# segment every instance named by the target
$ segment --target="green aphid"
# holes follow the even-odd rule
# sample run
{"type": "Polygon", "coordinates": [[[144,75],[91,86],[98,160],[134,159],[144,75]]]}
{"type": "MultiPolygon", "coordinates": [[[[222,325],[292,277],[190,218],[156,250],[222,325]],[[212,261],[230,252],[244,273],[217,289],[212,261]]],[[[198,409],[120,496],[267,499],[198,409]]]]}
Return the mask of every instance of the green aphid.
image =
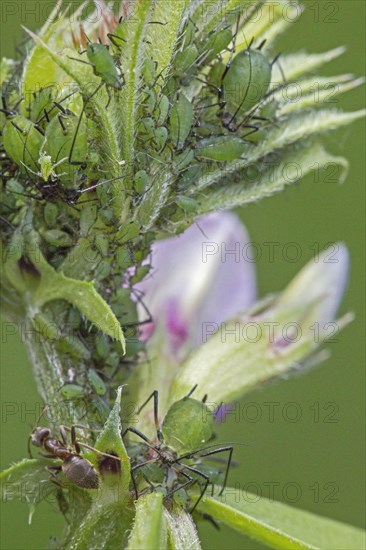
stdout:
{"type": "Polygon", "coordinates": [[[34,316],[33,321],[36,331],[40,333],[45,339],[52,341],[56,341],[59,336],[59,331],[56,323],[46,315],[42,313],[38,313],[34,316]]]}
{"type": "Polygon", "coordinates": [[[135,273],[130,279],[131,283],[131,284],[135,284],[141,281],[149,273],[150,269],[150,265],[144,265],[136,268],[135,273]]]}
{"type": "Polygon", "coordinates": [[[8,119],[3,130],[3,145],[7,155],[21,170],[24,173],[32,171],[37,173],[39,169],[38,162],[44,138],[41,132],[35,124],[30,120],[20,115],[15,115],[8,119]]]}
{"type": "MultiPolygon", "coordinates": [[[[80,230],[81,236],[86,237],[89,233],[96,221],[97,217],[97,207],[92,204],[85,204],[81,210],[80,215],[80,230]]],[[[100,235],[98,233],[97,237],[100,235]]]]}
{"type": "Polygon", "coordinates": [[[198,56],[198,52],[197,48],[194,44],[190,44],[187,48],[177,53],[174,59],[174,67],[175,71],[180,77],[184,77],[186,72],[194,66],[198,56]]]}
{"type": "Polygon", "coordinates": [[[183,37],[184,43],[184,47],[186,47],[194,42],[196,36],[196,32],[197,30],[195,24],[190,20],[189,19],[184,29],[183,37]]]}
{"type": "Polygon", "coordinates": [[[189,397],[174,402],[166,414],[161,429],[165,444],[174,449],[180,454],[183,454],[198,450],[207,445],[212,439],[214,435],[214,418],[212,413],[205,403],[189,397]]]}
{"type": "Polygon", "coordinates": [[[117,249],[116,255],[116,259],[118,267],[123,270],[128,269],[126,268],[131,267],[135,264],[135,260],[133,254],[133,253],[128,246],[122,246],[117,249]]]}
{"type": "Polygon", "coordinates": [[[218,161],[231,161],[240,158],[244,152],[247,146],[243,140],[236,136],[213,136],[215,137],[204,138],[197,144],[196,153],[197,157],[218,161]]]}
{"type": "Polygon", "coordinates": [[[114,370],[115,369],[118,367],[120,359],[120,355],[116,351],[115,353],[114,351],[110,353],[105,362],[106,366],[109,367],[114,370]]]}
{"type": "Polygon", "coordinates": [[[167,118],[169,113],[170,105],[170,104],[169,100],[167,96],[162,94],[159,98],[158,102],[154,111],[154,115],[156,119],[156,123],[158,126],[162,126],[167,118]]]}
{"type": "Polygon", "coordinates": [[[120,244],[123,244],[129,242],[140,234],[141,228],[140,224],[136,222],[129,222],[122,225],[115,236],[116,241],[120,244]]]}
{"type": "Polygon", "coordinates": [[[95,245],[102,256],[106,257],[108,256],[109,246],[110,242],[108,237],[107,234],[103,233],[98,233],[95,237],[95,245]]]}
{"type": "Polygon", "coordinates": [[[57,343],[57,347],[59,351],[69,354],[72,358],[79,359],[88,360],[91,358],[91,354],[89,350],[78,337],[74,334],[69,334],[71,335],[66,335],[57,343]]]}
{"type": "Polygon", "coordinates": [[[154,139],[156,146],[157,151],[162,151],[165,146],[166,143],[169,135],[167,128],[163,126],[157,128],[154,133],[154,139]]]}
{"type": "Polygon", "coordinates": [[[137,192],[142,194],[145,190],[148,183],[148,175],[146,171],[144,170],[140,170],[135,174],[134,179],[134,185],[135,189],[137,192]]]}
{"type": "Polygon", "coordinates": [[[65,399],[69,400],[76,399],[84,398],[86,394],[85,390],[82,386],[70,383],[66,383],[61,387],[59,391],[61,396],[65,399]]]}
{"type": "Polygon", "coordinates": [[[225,102],[225,111],[234,116],[245,114],[261,101],[267,92],[271,81],[271,75],[272,65],[264,54],[258,50],[253,50],[249,48],[238,53],[234,58],[222,81],[223,99],[225,102]]]}
{"type": "Polygon", "coordinates": [[[147,138],[151,138],[154,137],[155,124],[154,120],[150,117],[146,117],[141,119],[139,126],[139,130],[142,135],[147,138]]]}
{"type": "Polygon", "coordinates": [[[88,370],[87,374],[87,378],[90,385],[97,395],[101,396],[105,395],[107,390],[104,382],[100,376],[93,370],[88,370]]]}
{"type": "Polygon", "coordinates": [[[111,273],[112,269],[111,264],[107,261],[101,261],[98,265],[94,272],[94,278],[99,281],[101,281],[109,277],[111,273]]]}
{"type": "Polygon", "coordinates": [[[182,174],[179,180],[179,183],[181,187],[185,188],[189,186],[197,180],[201,174],[202,170],[202,168],[200,164],[191,164],[182,174]]]}
{"type": "Polygon", "coordinates": [[[193,110],[192,103],[188,100],[184,94],[180,94],[173,106],[170,115],[170,136],[172,144],[180,151],[183,147],[186,140],[189,135],[193,125],[193,110]]]}
{"type": "Polygon", "coordinates": [[[191,164],[195,155],[194,150],[188,148],[178,155],[175,156],[174,163],[173,162],[174,170],[175,172],[179,172],[191,164]]]}
{"type": "Polygon", "coordinates": [[[230,28],[225,28],[218,31],[212,32],[207,39],[203,43],[202,48],[203,60],[205,64],[209,63],[220,53],[227,48],[227,47],[232,40],[232,32],[230,28]]]}
{"type": "Polygon", "coordinates": [[[62,230],[56,229],[50,229],[43,232],[43,237],[47,243],[58,248],[67,248],[73,246],[73,239],[70,234],[62,230]]]}
{"type": "Polygon", "coordinates": [[[70,112],[67,113],[61,113],[50,121],[46,128],[45,139],[43,147],[44,153],[50,157],[54,165],[53,169],[55,176],[59,178],[66,189],[75,187],[77,173],[80,167],[86,163],[88,149],[86,125],[85,119],[79,117],[70,112]]]}
{"type": "Polygon", "coordinates": [[[96,43],[88,42],[86,52],[89,61],[93,68],[94,74],[100,77],[105,84],[116,89],[121,89],[124,83],[119,74],[113,58],[105,45],[96,43]]]}
{"type": "Polygon", "coordinates": [[[156,78],[157,62],[152,59],[146,58],[144,61],[141,73],[145,83],[152,86],[156,78]]]}
{"type": "Polygon", "coordinates": [[[57,221],[58,213],[58,209],[55,203],[47,202],[44,207],[44,208],[43,214],[45,222],[46,223],[48,227],[53,227],[56,225],[57,221]]]}
{"type": "Polygon", "coordinates": [[[53,106],[54,96],[54,90],[53,86],[49,86],[39,89],[38,91],[33,93],[32,99],[29,106],[27,108],[30,112],[30,119],[35,122],[36,122],[44,115],[44,111],[50,111],[50,115],[46,115],[52,117],[52,114],[56,112],[56,110],[50,108],[53,106]]]}
{"type": "Polygon", "coordinates": [[[176,204],[186,213],[194,213],[197,209],[198,204],[196,200],[190,197],[189,197],[182,195],[175,198],[175,200],[176,204]]]}
{"type": "Polygon", "coordinates": [[[96,352],[100,358],[105,359],[109,356],[110,352],[110,344],[108,339],[106,335],[102,334],[98,334],[95,339],[96,352]]]}

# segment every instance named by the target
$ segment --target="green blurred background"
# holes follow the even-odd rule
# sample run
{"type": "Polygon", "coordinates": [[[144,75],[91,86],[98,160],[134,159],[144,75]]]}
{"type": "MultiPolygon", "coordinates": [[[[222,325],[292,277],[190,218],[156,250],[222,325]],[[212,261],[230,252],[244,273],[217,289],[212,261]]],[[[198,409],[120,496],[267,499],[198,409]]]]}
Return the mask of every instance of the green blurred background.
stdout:
{"type": "MultiPolygon", "coordinates": [[[[263,249],[262,258],[256,263],[260,295],[281,289],[314,253],[314,245],[323,248],[330,242],[341,240],[348,245],[351,255],[351,274],[349,288],[342,306],[342,312],[354,311],[357,319],[329,347],[333,356],[321,366],[305,374],[262,389],[247,397],[240,407],[243,413],[240,423],[230,416],[219,429],[220,441],[242,440],[250,446],[235,449],[235,459],[240,461],[240,468],[232,468],[229,482],[252,492],[275,498],[318,514],[362,526],[365,514],[364,491],[364,421],[365,417],[364,338],[364,221],[365,143],[363,122],[358,122],[351,127],[326,137],[331,150],[348,158],[351,166],[347,181],[341,186],[327,180],[323,173],[318,181],[311,175],[278,196],[243,209],[240,214],[255,242],[263,249]],[[288,263],[281,252],[288,242],[295,242],[301,247],[302,257],[296,263],[288,263]],[[278,242],[273,261],[269,261],[267,242],[278,242]],[[299,418],[298,422],[289,422],[286,416],[295,413],[295,405],[299,418]],[[268,411],[271,406],[276,408],[271,420],[268,411]]],[[[362,0],[339,0],[335,2],[306,2],[308,8],[300,21],[287,32],[277,45],[277,51],[287,52],[305,48],[309,51],[324,51],[345,43],[348,49],[345,55],[324,69],[326,74],[348,73],[365,74],[364,53],[366,3],[362,0]]],[[[8,336],[3,330],[1,345],[1,458],[2,468],[26,456],[27,438],[36,417],[32,413],[38,400],[35,386],[25,352],[18,336],[8,336]]],[[[1,546],[3,550],[40,549],[45,547],[50,537],[61,530],[62,522],[55,505],[44,503],[37,510],[29,526],[27,504],[11,502],[1,505],[1,546]]],[[[21,36],[19,24],[36,30],[43,21],[44,8],[51,5],[49,1],[9,2],[2,0],[2,21],[1,54],[11,56],[21,36]]],[[[208,522],[200,528],[205,549],[259,549],[263,547],[223,527],[218,533],[208,522]]],[[[340,97],[339,106],[349,110],[363,107],[364,87],[340,97]]]]}

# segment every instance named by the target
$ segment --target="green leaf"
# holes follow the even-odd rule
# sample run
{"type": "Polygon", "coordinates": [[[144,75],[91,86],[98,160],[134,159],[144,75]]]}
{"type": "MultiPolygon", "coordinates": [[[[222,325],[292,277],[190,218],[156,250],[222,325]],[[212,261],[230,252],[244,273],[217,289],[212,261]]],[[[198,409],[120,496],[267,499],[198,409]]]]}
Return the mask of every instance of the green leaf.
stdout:
{"type": "MultiPolygon", "coordinates": [[[[101,146],[106,154],[105,156],[108,163],[110,177],[116,177],[121,176],[120,172],[121,152],[119,144],[119,136],[118,117],[113,97],[107,110],[106,105],[109,99],[104,85],[91,99],[90,97],[101,83],[101,79],[94,74],[92,67],[76,60],[86,61],[85,59],[74,50],[66,48],[62,49],[62,54],[54,49],[41,38],[27,28],[23,27],[45,54],[50,56],[53,61],[79,86],[84,98],[88,98],[98,119],[99,124],[101,128],[101,135],[104,137],[100,141],[101,146]]],[[[123,185],[115,185],[110,189],[113,189],[114,203],[116,216],[120,215],[123,193],[123,185]]]]}
{"type": "Polygon", "coordinates": [[[153,181],[153,183],[148,191],[146,191],[139,207],[135,211],[135,219],[147,230],[151,228],[156,220],[159,216],[162,209],[164,207],[169,196],[170,190],[175,180],[174,175],[163,169],[160,169],[153,181]]]}
{"type": "MultiPolygon", "coordinates": [[[[125,341],[121,326],[109,305],[107,303],[96,290],[93,283],[70,278],[58,272],[47,262],[37,244],[37,236],[32,232],[28,232],[26,250],[29,257],[40,275],[40,279],[38,285],[31,298],[32,307],[39,310],[43,305],[50,301],[58,299],[63,299],[76,306],[85,316],[89,321],[96,325],[99,329],[112,338],[118,340],[121,344],[124,353],[125,351],[125,341]]],[[[35,315],[37,311],[32,312],[35,315]]]]}
{"type": "Polygon", "coordinates": [[[0,478],[3,501],[9,501],[19,499],[31,503],[39,502],[40,497],[45,498],[47,495],[47,491],[40,491],[40,483],[47,484],[48,475],[45,467],[50,465],[50,460],[44,459],[23,459],[0,473],[0,478]]]}
{"type": "MultiPolygon", "coordinates": [[[[30,53],[26,58],[23,72],[22,85],[22,91],[25,102],[25,106],[31,102],[33,98],[32,93],[43,88],[56,85],[60,88],[72,82],[67,73],[63,71],[55,60],[45,52],[42,46],[35,44],[30,53]]],[[[46,23],[39,32],[39,36],[46,42],[50,42],[54,48],[59,49],[63,47],[63,37],[59,27],[64,23],[64,19],[67,12],[65,10],[55,21],[55,18],[60,6],[56,7],[49,16],[46,23]]],[[[24,115],[27,111],[24,107],[24,115]]]]}
{"type": "Polygon", "coordinates": [[[151,15],[153,4],[152,0],[144,0],[144,2],[135,3],[133,16],[128,20],[126,40],[122,49],[121,62],[125,80],[125,85],[121,91],[121,112],[117,119],[123,120],[122,145],[123,158],[128,169],[132,170],[134,161],[136,133],[137,125],[137,108],[141,92],[140,87],[140,79],[146,48],[146,44],[145,39],[151,15]]]}
{"type": "Polygon", "coordinates": [[[16,500],[20,501],[29,505],[30,509],[29,514],[29,523],[31,523],[32,517],[35,510],[35,506],[55,491],[55,485],[48,481],[49,476],[46,471],[46,467],[51,464],[49,460],[45,459],[24,459],[0,473],[0,477],[2,501],[5,502],[16,500]]]}
{"type": "Polygon", "coordinates": [[[166,24],[164,26],[156,24],[151,24],[148,33],[148,38],[147,51],[152,59],[158,63],[157,74],[162,73],[160,78],[164,79],[169,70],[172,60],[175,45],[179,37],[183,20],[183,16],[186,9],[189,4],[189,0],[159,0],[155,5],[153,15],[153,20],[166,24]],[[164,35],[164,40],[162,40],[162,32],[164,35]]]}
{"type": "Polygon", "coordinates": [[[341,46],[329,51],[322,53],[316,53],[300,52],[293,54],[281,56],[280,66],[276,64],[273,67],[272,82],[278,84],[283,81],[282,70],[285,75],[287,81],[296,79],[300,76],[310,72],[316,68],[337,58],[345,52],[345,47],[341,46]]]}
{"type": "Polygon", "coordinates": [[[365,116],[366,110],[361,110],[349,113],[333,110],[316,111],[294,115],[286,119],[268,134],[265,140],[257,145],[249,146],[245,154],[245,159],[226,164],[225,170],[219,169],[207,174],[198,181],[195,187],[195,191],[201,190],[228,177],[229,173],[234,173],[250,165],[269,154],[301,140],[302,141],[315,134],[329,130],[333,130],[346,125],[365,116]]]}
{"type": "Polygon", "coordinates": [[[117,389],[117,398],[103,429],[94,446],[98,453],[91,449],[89,453],[85,455],[95,466],[99,473],[100,479],[100,486],[88,512],[80,523],[78,529],[73,531],[71,537],[67,542],[67,548],[74,550],[85,550],[93,548],[100,550],[119,549],[126,548],[128,534],[130,530],[134,512],[133,502],[128,492],[130,477],[130,470],[129,459],[121,437],[122,428],[120,418],[120,405],[122,386],[117,389]],[[104,452],[111,456],[106,456],[104,452]]]}
{"type": "Polygon", "coordinates": [[[168,546],[169,550],[201,550],[201,547],[198,535],[194,522],[189,514],[179,506],[175,505],[171,512],[164,508],[164,512],[167,525],[168,535],[168,546]]]}
{"type": "MultiPolygon", "coordinates": [[[[323,252],[316,260],[309,261],[276,299],[266,305],[262,300],[248,311],[238,314],[235,318],[227,320],[219,326],[211,323],[206,328],[205,342],[189,356],[180,368],[173,381],[169,397],[168,407],[185,396],[193,386],[198,386],[195,394],[197,399],[208,395],[212,407],[217,406],[222,402],[229,403],[270,381],[281,376],[289,375],[292,371],[301,372],[304,368],[304,363],[319,347],[326,338],[327,323],[333,323],[344,290],[348,267],[348,253],[345,245],[338,245],[337,262],[326,262],[330,249],[323,252]],[[287,332],[289,326],[296,327],[296,335],[287,332]],[[314,339],[314,324],[319,327],[319,335],[314,339]]],[[[339,331],[351,319],[347,317],[337,321],[336,327],[339,331]]]]}
{"type": "Polygon", "coordinates": [[[302,110],[308,107],[316,107],[322,103],[336,103],[339,101],[335,98],[340,94],[349,91],[363,84],[366,80],[362,77],[355,80],[352,75],[345,74],[334,77],[313,77],[309,79],[300,81],[294,86],[290,86],[286,89],[285,98],[283,90],[274,94],[274,99],[279,100],[278,111],[279,115],[284,115],[302,110]]]}
{"type": "Polygon", "coordinates": [[[239,489],[227,488],[221,497],[204,497],[199,504],[198,509],[242,533],[247,535],[271,548],[288,549],[361,550],[365,548],[365,534],[361,529],[326,518],[271,500],[248,493],[244,493],[239,489]]]}
{"type": "Polygon", "coordinates": [[[270,168],[261,175],[255,183],[249,186],[244,186],[243,183],[223,186],[219,189],[207,193],[200,201],[199,214],[203,214],[220,209],[228,209],[251,203],[270,196],[283,190],[288,185],[296,183],[308,173],[313,170],[319,170],[328,164],[339,165],[343,170],[338,177],[340,181],[343,181],[348,168],[348,163],[344,158],[334,156],[326,152],[321,145],[316,143],[309,147],[305,148],[295,152],[290,152],[277,164],[270,168]]]}
{"type": "Polygon", "coordinates": [[[140,497],[136,503],[136,513],[134,523],[127,547],[128,550],[146,550],[167,549],[167,536],[166,523],[163,511],[163,493],[156,492],[140,497]]]}
{"type": "MultiPolygon", "coordinates": [[[[120,411],[122,386],[118,388],[116,400],[113,408],[105,424],[102,432],[96,441],[95,448],[102,453],[107,453],[119,457],[120,467],[119,474],[106,472],[101,474],[104,481],[109,486],[118,486],[118,499],[124,499],[128,490],[131,477],[130,474],[130,465],[128,455],[121,436],[122,428],[120,417],[120,411]]],[[[98,466],[100,469],[101,461],[100,463],[101,455],[98,455],[98,466]]]]}

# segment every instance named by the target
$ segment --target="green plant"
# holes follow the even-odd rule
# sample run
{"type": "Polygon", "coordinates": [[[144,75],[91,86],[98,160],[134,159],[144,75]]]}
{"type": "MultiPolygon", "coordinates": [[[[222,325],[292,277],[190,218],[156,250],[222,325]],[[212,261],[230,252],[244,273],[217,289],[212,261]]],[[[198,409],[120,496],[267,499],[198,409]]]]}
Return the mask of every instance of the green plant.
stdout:
{"type": "MultiPolygon", "coordinates": [[[[40,393],[45,403],[66,399],[69,406],[50,422],[54,433],[60,424],[84,423],[80,436],[107,425],[84,455],[100,475],[100,488],[96,497],[91,490],[76,488],[66,498],[72,519],[61,545],[76,548],[129,546],[133,548],[198,545],[194,525],[188,513],[204,490],[204,477],[183,488],[182,471],[157,453],[158,438],[150,414],[139,414],[139,430],[148,440],[150,447],[126,437],[122,443],[118,399],[112,410],[114,391],[127,381],[130,401],[141,404],[154,389],[159,391],[162,434],[168,412],[196,386],[195,404],[207,394],[210,403],[230,402],[259,384],[311,360],[316,363],[316,345],[308,330],[313,323],[333,321],[346,278],[347,252],[341,246],[338,268],[330,270],[324,261],[309,267],[278,297],[254,306],[249,286],[237,307],[218,320],[245,326],[252,318],[259,324],[297,322],[305,336],[293,345],[268,346],[268,339],[261,338],[253,345],[244,340],[237,345],[223,344],[220,331],[196,351],[191,332],[197,320],[197,309],[186,303],[171,304],[180,292],[150,274],[153,268],[163,269],[165,260],[174,254],[162,237],[181,233],[202,215],[199,225],[230,234],[236,222],[228,215],[215,217],[215,212],[259,200],[283,189],[315,166],[337,163],[346,169],[346,161],[326,153],[319,141],[319,133],[347,124],[365,113],[342,113],[322,107],[329,83],[337,81],[339,93],[360,84],[346,76],[329,78],[309,76],[310,71],[341,53],[341,48],[325,54],[283,56],[281,64],[275,63],[274,39],[286,26],[281,3],[224,2],[211,12],[205,2],[149,2],[136,2],[132,13],[125,2],[120,23],[103,7],[103,18],[70,31],[67,13],[57,10],[37,36],[32,33],[22,62],[2,61],[3,106],[2,119],[5,164],[2,212],[3,235],[2,294],[5,312],[13,319],[25,319],[29,330],[28,347],[40,393]],[[125,458],[129,457],[138,466],[152,458],[159,471],[148,469],[135,481],[138,497],[136,501],[125,458]],[[280,68],[288,81],[301,82],[301,100],[288,101],[280,68]],[[149,259],[151,247],[162,256],[157,264],[149,259]],[[162,470],[168,477],[175,471],[177,484],[159,477],[162,470]],[[319,97],[312,93],[313,82],[320,82],[319,97]],[[150,357],[154,358],[152,376],[147,376],[150,357]],[[151,283],[160,300],[151,300],[151,283]]],[[[238,506],[220,489],[211,496],[204,495],[195,512],[206,513],[273,546],[308,547],[360,547],[362,535],[357,530],[291,510],[282,505],[264,502],[255,508],[238,506]]],[[[46,460],[31,458],[3,473],[5,480],[47,481],[46,460]]],[[[220,470],[205,474],[205,443],[183,462],[212,479],[220,483],[220,470]]],[[[188,451],[181,449],[169,442],[169,453],[188,451]]],[[[204,291],[208,291],[211,275],[206,275],[204,291]]],[[[188,231],[176,242],[181,249],[188,231]]],[[[180,282],[177,272],[172,271],[169,278],[180,282]]],[[[235,225],[236,239],[242,230],[235,225]]]]}

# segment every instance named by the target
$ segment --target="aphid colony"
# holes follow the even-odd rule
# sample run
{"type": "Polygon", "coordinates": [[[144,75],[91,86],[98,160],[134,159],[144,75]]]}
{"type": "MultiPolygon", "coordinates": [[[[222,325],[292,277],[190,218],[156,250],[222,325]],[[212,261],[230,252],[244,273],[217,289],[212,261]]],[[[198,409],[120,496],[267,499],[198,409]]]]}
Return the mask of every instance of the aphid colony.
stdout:
{"type": "MultiPolygon", "coordinates": [[[[156,231],[193,218],[201,196],[199,189],[195,194],[195,183],[208,172],[219,168],[222,178],[228,165],[244,157],[248,147],[255,147],[264,126],[273,124],[276,106],[270,85],[272,64],[261,41],[258,45],[254,37],[238,37],[242,14],[234,11],[225,21],[220,21],[207,37],[189,18],[185,21],[171,66],[161,68],[153,57],[144,56],[134,106],[133,158],[128,165],[123,157],[112,161],[105,144],[96,112],[102,100],[102,109],[107,118],[127,102],[128,74],[125,68],[124,52],[128,44],[128,18],[121,19],[102,44],[95,35],[88,36],[80,25],[70,34],[67,64],[75,71],[82,69],[94,82],[87,92],[77,83],[63,87],[48,85],[23,97],[16,82],[23,64],[4,64],[4,80],[0,121],[3,141],[1,159],[3,164],[0,215],[0,223],[13,249],[19,249],[19,260],[24,270],[37,271],[27,257],[22,256],[25,221],[22,213],[32,211],[32,223],[39,236],[41,249],[49,264],[69,277],[78,278],[80,273],[88,280],[93,280],[96,289],[110,305],[126,336],[127,352],[123,358],[119,344],[102,334],[83,317],[77,309],[60,300],[47,304],[34,316],[34,326],[40,336],[49,340],[63,357],[63,378],[60,382],[59,398],[81,404],[85,414],[104,419],[108,413],[111,391],[126,380],[136,361],[144,357],[144,345],[140,340],[137,307],[144,309],[143,296],[134,290],[134,285],[147,275],[150,268],[146,260],[156,231]],[[161,185],[160,203],[153,230],[145,213],[154,197],[156,181],[161,185]],[[121,203],[114,203],[114,189],[123,189],[125,200],[121,203]],[[162,177],[169,177],[169,186],[163,186],[162,177]]],[[[117,124],[122,142],[125,129],[123,117],[109,123],[117,124]]],[[[150,21],[149,25],[164,25],[164,21],[150,21]]],[[[24,45],[28,50],[35,45],[30,40],[24,45]]],[[[141,322],[152,321],[145,307],[146,318],[141,322]]]]}
{"type": "MultiPolygon", "coordinates": [[[[221,491],[225,489],[234,447],[211,444],[214,437],[214,415],[204,402],[191,398],[195,386],[188,395],[170,406],[161,424],[159,420],[158,403],[158,392],[154,391],[139,409],[138,414],[153,399],[156,436],[150,439],[136,428],[131,426],[125,429],[122,435],[128,444],[131,468],[131,480],[130,489],[131,499],[137,499],[147,492],[156,491],[162,492],[167,506],[173,500],[194,511],[210,485],[213,491],[215,484],[223,485],[221,491]],[[223,467],[218,467],[208,463],[206,459],[227,452],[223,467]],[[196,497],[192,506],[190,489],[194,488],[196,497]],[[135,436],[134,440],[128,439],[128,434],[135,436]]],[[[70,483],[82,489],[97,489],[100,485],[100,479],[106,472],[121,475],[120,460],[126,459],[96,449],[89,443],[77,439],[76,430],[88,430],[83,426],[77,425],[70,428],[61,425],[59,439],[51,434],[50,429],[43,427],[36,427],[29,438],[32,444],[46,451],[46,458],[61,459],[61,463],[53,463],[46,467],[50,475],[50,480],[63,489],[70,483]],[[96,454],[94,465],[81,454],[82,447],[96,454]],[[71,445],[68,445],[67,431],[71,433],[71,445]]]]}
{"type": "MultiPolygon", "coordinates": [[[[191,20],[187,21],[171,67],[159,71],[154,59],[146,58],[142,68],[137,113],[136,154],[134,158],[132,200],[137,206],[165,164],[174,172],[176,181],[168,208],[170,214],[173,203],[184,210],[189,208],[189,199],[184,200],[184,189],[214,164],[230,162],[243,156],[249,142],[256,142],[260,128],[272,122],[275,111],[270,85],[272,63],[263,52],[264,42],[256,46],[254,37],[237,47],[240,14],[232,14],[232,21],[220,22],[205,41],[201,40],[199,31],[191,20]]],[[[5,153],[31,183],[26,183],[26,192],[35,197],[42,197],[49,201],[63,200],[76,204],[90,199],[90,192],[111,183],[111,178],[103,180],[100,176],[105,161],[98,145],[98,131],[93,114],[93,99],[103,87],[109,95],[105,107],[109,108],[111,98],[123,98],[125,79],[120,60],[123,55],[127,21],[121,20],[113,32],[108,34],[109,45],[91,41],[81,27],[79,40],[72,34],[75,46],[84,47],[77,57],[69,56],[70,61],[89,65],[91,70],[100,80],[100,84],[86,96],[77,87],[70,93],[57,91],[51,86],[34,92],[32,99],[26,103],[12,94],[3,96],[3,137],[5,153]]],[[[103,209],[103,222],[112,225],[117,221],[104,203],[102,190],[97,197],[103,209]]],[[[121,175],[112,181],[124,178],[123,162],[121,158],[121,175]]]]}

